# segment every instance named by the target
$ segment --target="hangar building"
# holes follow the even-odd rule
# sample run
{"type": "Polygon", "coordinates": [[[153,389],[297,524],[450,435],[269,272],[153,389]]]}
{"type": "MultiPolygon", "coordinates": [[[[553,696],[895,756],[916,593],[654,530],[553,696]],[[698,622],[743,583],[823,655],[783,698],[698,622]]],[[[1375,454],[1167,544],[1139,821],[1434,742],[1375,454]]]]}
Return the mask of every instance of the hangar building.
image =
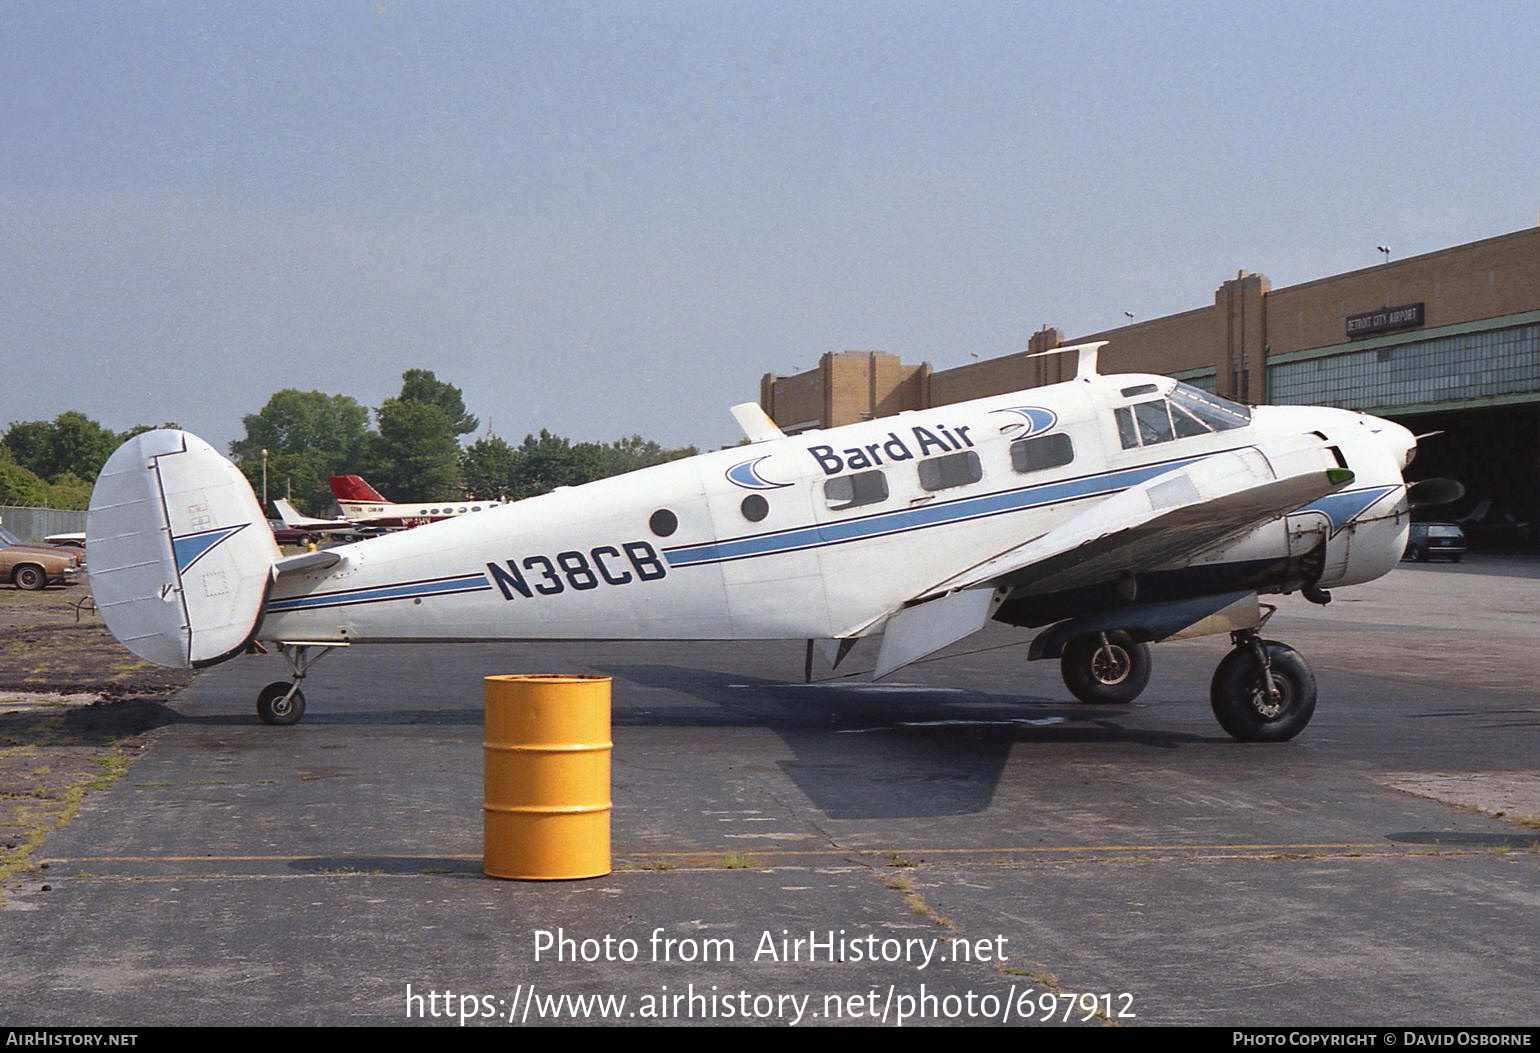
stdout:
{"type": "Polygon", "coordinates": [[[1449,476],[1465,482],[1467,497],[1439,515],[1464,520],[1474,546],[1533,545],[1540,516],[1540,226],[1276,290],[1264,275],[1243,271],[1219,284],[1212,305],[1069,339],[1049,326],[1031,336],[1024,351],[939,372],[882,351],[826,352],[815,369],[789,376],[767,374],[761,379],[760,405],[785,430],[792,433],[1060,382],[1074,373],[1073,356],[1028,357],[1056,346],[1106,340],[1098,362],[1102,372],[1158,372],[1247,403],[1316,404],[1357,409],[1398,420],[1417,433],[1443,432],[1423,440],[1410,476],[1449,476]]]}

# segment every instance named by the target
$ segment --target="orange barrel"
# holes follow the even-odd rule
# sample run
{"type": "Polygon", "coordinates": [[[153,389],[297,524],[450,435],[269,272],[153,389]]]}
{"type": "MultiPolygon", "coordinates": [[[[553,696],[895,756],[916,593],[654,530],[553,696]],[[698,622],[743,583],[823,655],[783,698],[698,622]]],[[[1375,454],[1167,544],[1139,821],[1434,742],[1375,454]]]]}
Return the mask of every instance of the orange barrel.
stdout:
{"type": "Polygon", "coordinates": [[[493,877],[538,880],[590,878],[610,874],[610,677],[553,674],[491,676],[484,678],[484,873],[493,877]]]}

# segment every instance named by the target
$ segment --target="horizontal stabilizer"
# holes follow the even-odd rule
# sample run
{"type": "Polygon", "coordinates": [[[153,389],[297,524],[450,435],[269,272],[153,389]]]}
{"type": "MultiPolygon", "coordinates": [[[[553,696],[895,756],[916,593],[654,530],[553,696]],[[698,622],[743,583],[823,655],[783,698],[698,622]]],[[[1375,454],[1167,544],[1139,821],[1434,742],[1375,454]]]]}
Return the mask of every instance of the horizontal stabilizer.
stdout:
{"type": "Polygon", "coordinates": [[[103,467],[93,490],[87,522],[92,594],[106,626],[126,648],[143,659],[162,666],[189,668],[212,664],[239,652],[256,632],[280,553],[250,486],[238,469],[198,437],[172,429],[141,433],[120,446],[103,467]]]}
{"type": "Polygon", "coordinates": [[[341,557],[333,551],[316,551],[285,558],[276,563],[274,568],[276,575],[295,574],[302,572],[312,572],[334,566],[341,561],[341,557]]]}

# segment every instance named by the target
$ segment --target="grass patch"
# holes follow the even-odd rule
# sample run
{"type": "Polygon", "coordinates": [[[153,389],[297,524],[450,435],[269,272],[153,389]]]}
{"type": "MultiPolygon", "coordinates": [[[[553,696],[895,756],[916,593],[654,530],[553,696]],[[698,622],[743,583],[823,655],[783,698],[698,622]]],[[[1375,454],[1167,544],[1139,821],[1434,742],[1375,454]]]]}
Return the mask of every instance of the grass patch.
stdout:
{"type": "Polygon", "coordinates": [[[904,874],[887,874],[882,876],[882,881],[885,887],[901,893],[905,905],[910,912],[923,917],[946,929],[955,930],[957,926],[953,920],[937,911],[928,904],[913,886],[904,874]]]}

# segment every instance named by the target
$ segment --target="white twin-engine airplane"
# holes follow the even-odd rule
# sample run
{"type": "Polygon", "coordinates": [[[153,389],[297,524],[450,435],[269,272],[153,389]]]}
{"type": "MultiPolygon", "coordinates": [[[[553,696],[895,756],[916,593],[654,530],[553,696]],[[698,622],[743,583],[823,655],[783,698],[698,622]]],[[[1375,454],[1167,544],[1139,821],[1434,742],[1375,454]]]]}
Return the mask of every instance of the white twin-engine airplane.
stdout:
{"type": "Polygon", "coordinates": [[[392,503],[358,475],[328,476],[328,483],[344,521],[360,527],[395,528],[413,527],[442,519],[499,506],[502,501],[464,500],[452,502],[423,502],[412,504],[392,503]]]}
{"type": "Polygon", "coordinates": [[[1159,375],[1098,376],[1095,344],[1056,350],[1079,353],[1077,378],[1061,384],[787,437],[753,403],[733,409],[751,444],[680,460],[414,529],[289,558],[281,557],[245,478],[204,442],[178,430],[144,433],[123,444],[102,471],[91,500],[88,528],[92,591],[107,627],[136,655],[167,667],[204,667],[269,643],[289,660],[293,679],[269,684],[258,697],[258,714],[271,725],[297,722],[305,709],[299,684],[312,662],[333,648],[375,643],[543,639],[808,640],[809,676],[815,643],[836,666],[860,638],[881,635],[874,676],[882,677],[996,621],[1038,628],[1028,658],[1059,658],[1067,688],[1084,702],[1130,702],[1149,680],[1149,642],[1229,631],[1234,645],[1212,679],[1211,703],[1221,726],[1238,740],[1288,740],[1307,725],[1317,701],[1313,675],[1295,650],[1257,635],[1268,616],[1258,594],[1296,592],[1324,604],[1328,588],[1375,580],[1396,565],[1407,539],[1409,494],[1402,476],[1417,442],[1400,424],[1332,407],[1241,406],[1159,375]]]}

